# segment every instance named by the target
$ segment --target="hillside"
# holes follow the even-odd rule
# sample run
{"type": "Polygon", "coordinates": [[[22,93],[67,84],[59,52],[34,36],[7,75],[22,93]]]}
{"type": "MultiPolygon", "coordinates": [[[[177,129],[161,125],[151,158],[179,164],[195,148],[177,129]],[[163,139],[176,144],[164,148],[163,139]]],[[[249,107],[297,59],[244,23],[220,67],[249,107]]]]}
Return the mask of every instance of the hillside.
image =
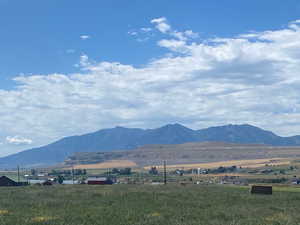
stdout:
{"type": "Polygon", "coordinates": [[[235,144],[216,142],[203,142],[199,143],[190,143],[166,145],[148,145],[129,151],[105,152],[81,153],[76,153],[68,158],[65,162],[66,165],[78,165],[104,163],[119,160],[120,162],[124,161],[128,161],[139,166],[161,165],[163,160],[167,160],[169,165],[192,164],[218,162],[222,161],[243,160],[264,159],[281,158],[285,159],[292,158],[300,158],[300,147],[289,147],[243,144],[235,144]]]}
{"type": "Polygon", "coordinates": [[[77,152],[107,152],[125,150],[132,150],[145,145],[154,144],[181,144],[189,142],[202,142],[209,141],[238,143],[243,144],[247,143],[256,144],[264,144],[276,146],[300,146],[300,136],[286,137],[280,137],[271,132],[249,125],[229,125],[197,130],[193,130],[178,124],[170,124],[156,129],[145,129],[117,127],[109,129],[103,129],[96,132],[78,136],[67,137],[45,146],[28,150],[15,154],[6,157],[0,158],[0,168],[11,168],[19,165],[24,167],[45,166],[63,162],[67,157],[72,155],[77,152]]]}

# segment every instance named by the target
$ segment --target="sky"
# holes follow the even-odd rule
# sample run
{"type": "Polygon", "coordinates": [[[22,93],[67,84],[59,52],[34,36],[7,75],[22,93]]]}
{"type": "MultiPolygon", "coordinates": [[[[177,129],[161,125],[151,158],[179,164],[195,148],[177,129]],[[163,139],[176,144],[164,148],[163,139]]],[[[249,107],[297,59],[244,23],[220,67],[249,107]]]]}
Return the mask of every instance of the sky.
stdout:
{"type": "Polygon", "coordinates": [[[91,0],[87,1],[51,0],[30,0],[26,1],[8,0],[0,0],[0,157],[47,144],[66,136],[82,134],[116,126],[154,128],[170,123],[180,123],[191,128],[196,129],[228,124],[251,124],[274,132],[279,135],[286,136],[300,134],[300,2],[296,0],[230,0],[226,1],[214,0],[153,0],[149,1],[135,0],[91,0]]]}

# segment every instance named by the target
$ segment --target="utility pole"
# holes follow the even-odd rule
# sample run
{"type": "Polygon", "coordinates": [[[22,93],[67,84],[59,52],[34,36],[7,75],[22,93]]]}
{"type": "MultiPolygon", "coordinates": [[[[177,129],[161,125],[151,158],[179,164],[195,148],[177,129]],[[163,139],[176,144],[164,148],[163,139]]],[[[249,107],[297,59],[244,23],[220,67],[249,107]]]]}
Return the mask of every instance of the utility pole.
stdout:
{"type": "Polygon", "coordinates": [[[74,166],[72,164],[72,182],[74,185],[74,166]]]}
{"type": "Polygon", "coordinates": [[[164,183],[166,186],[167,182],[167,178],[166,165],[166,161],[164,161],[164,183]]]}
{"type": "Polygon", "coordinates": [[[18,176],[18,183],[20,183],[20,171],[19,164],[17,168],[18,176]]]}

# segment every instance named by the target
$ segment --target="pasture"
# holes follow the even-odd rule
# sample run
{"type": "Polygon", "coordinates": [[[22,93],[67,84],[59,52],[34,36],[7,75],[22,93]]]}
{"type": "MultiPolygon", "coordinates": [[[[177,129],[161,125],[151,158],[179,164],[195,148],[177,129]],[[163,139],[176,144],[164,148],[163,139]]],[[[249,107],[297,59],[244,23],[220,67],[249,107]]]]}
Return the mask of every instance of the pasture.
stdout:
{"type": "Polygon", "coordinates": [[[300,205],[300,194],[297,188],[283,187],[276,189],[272,196],[250,195],[247,187],[225,186],[188,185],[184,186],[178,185],[123,185],[101,186],[74,185],[59,185],[55,186],[45,187],[30,186],[26,187],[0,188],[0,225],[14,225],[18,224],[27,225],[44,224],[55,225],[150,225],[257,225],[271,224],[282,225],[291,224],[295,225],[300,224],[300,216],[298,212],[300,205]]]}
{"type": "MultiPolygon", "coordinates": [[[[184,168],[188,169],[195,168],[200,168],[211,169],[221,167],[225,167],[236,166],[246,168],[260,168],[266,166],[264,165],[274,166],[287,165],[291,164],[292,159],[286,158],[267,158],[263,159],[256,159],[240,160],[236,160],[222,161],[205,163],[187,164],[183,164],[167,165],[168,170],[180,168],[184,168]]],[[[164,165],[156,165],[157,169],[162,169],[164,165]]],[[[144,169],[148,170],[152,167],[150,166],[146,166],[148,167],[144,167],[144,169]]]]}

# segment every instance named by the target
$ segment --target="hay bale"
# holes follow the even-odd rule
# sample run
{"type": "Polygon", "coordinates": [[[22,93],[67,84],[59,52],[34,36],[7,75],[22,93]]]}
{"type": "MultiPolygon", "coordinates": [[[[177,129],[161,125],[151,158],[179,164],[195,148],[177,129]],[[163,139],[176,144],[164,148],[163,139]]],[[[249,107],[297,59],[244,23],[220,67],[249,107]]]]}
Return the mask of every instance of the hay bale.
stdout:
{"type": "Polygon", "coordinates": [[[272,186],[262,186],[255,185],[251,186],[251,188],[250,193],[253,194],[261,194],[272,195],[273,191],[272,190],[272,186]]]}

